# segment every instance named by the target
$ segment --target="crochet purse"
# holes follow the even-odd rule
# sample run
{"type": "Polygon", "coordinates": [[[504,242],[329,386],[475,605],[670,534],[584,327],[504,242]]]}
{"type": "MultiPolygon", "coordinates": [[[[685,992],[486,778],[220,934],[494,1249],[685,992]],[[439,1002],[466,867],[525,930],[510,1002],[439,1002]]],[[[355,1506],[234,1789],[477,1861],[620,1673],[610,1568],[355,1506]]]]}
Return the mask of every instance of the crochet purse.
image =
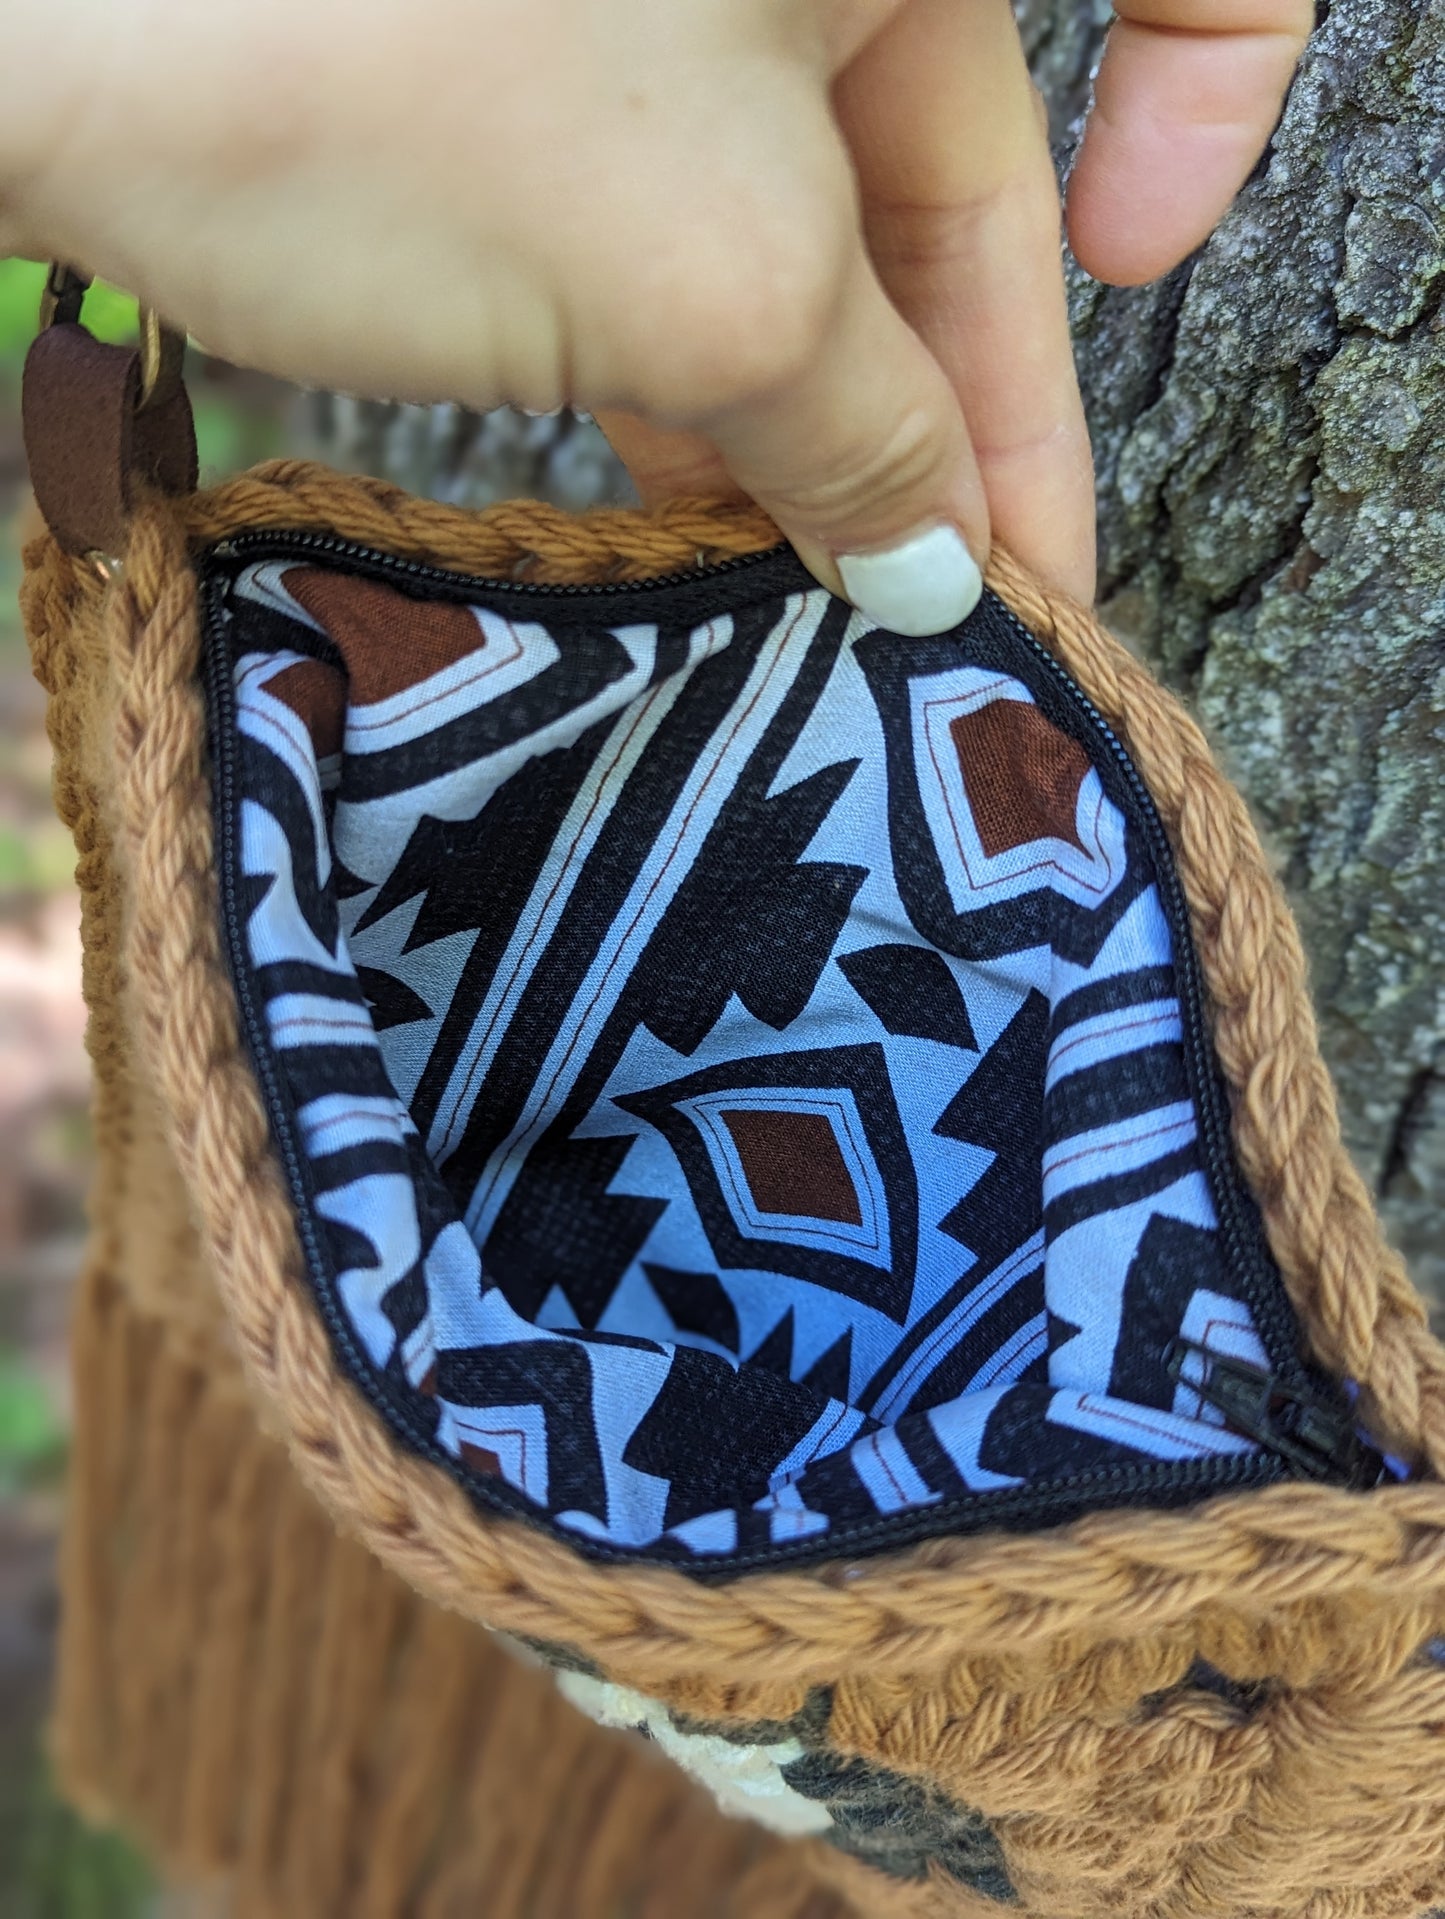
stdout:
{"type": "Polygon", "coordinates": [[[230,1875],[234,1918],[633,1919],[1029,1914],[1039,1919],[1404,1919],[1445,1898],[1445,1357],[1342,1149],[1294,927],[1245,812],[1186,713],[1095,621],[996,554],[978,611],[937,640],[889,635],[819,588],[757,513],[705,503],[572,517],[529,503],[470,514],[287,461],[197,494],[183,390],[77,325],[74,298],[31,355],[26,413],[45,534],[27,551],[26,616],[50,705],[58,806],[78,839],[101,1167],[75,1350],[78,1418],[56,1742],[73,1793],[140,1830],[179,1870],[230,1875]]]}

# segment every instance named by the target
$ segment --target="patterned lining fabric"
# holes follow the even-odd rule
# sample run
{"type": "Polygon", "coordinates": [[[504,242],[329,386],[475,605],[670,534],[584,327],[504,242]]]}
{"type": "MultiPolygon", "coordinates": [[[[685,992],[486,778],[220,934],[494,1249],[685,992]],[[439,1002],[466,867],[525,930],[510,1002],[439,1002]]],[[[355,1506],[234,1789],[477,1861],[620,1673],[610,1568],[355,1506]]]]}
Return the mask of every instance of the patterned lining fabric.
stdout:
{"type": "Polygon", "coordinates": [[[708,618],[674,592],[420,599],[358,571],[277,559],[241,569],[218,600],[235,682],[235,907],[325,1271],[315,1275],[347,1360],[401,1431],[451,1459],[484,1498],[550,1521],[580,1542],[701,1564],[877,1535],[934,1510],[939,1531],[1025,1487],[1079,1486],[1082,1505],[1125,1497],[1128,1469],[1251,1452],[1163,1359],[1176,1334],[1267,1368],[1246,1278],[1227,1263],[1187,1068],[1175,958],[1149,844],[1095,724],[1060,693],[1020,627],[990,598],[957,634],[919,642],[885,634],[777,562],[712,583],[708,618]]]}

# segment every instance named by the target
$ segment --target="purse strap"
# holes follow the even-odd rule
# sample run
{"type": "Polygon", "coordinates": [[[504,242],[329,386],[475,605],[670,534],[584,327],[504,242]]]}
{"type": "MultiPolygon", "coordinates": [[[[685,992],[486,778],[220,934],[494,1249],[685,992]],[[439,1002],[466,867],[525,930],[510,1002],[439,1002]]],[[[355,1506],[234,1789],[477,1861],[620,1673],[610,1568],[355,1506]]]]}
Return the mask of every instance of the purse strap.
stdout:
{"type": "Polygon", "coordinates": [[[127,523],[143,488],[173,495],[192,493],[199,477],[194,419],[182,376],[186,337],[165,326],[151,310],[141,310],[139,344],[131,346],[106,345],[82,326],[79,315],[90,280],[61,263],[50,268],[40,309],[40,331],[26,358],[22,391],[23,435],[37,504],[58,544],[67,554],[91,558],[106,572],[125,545],[127,523]]]}

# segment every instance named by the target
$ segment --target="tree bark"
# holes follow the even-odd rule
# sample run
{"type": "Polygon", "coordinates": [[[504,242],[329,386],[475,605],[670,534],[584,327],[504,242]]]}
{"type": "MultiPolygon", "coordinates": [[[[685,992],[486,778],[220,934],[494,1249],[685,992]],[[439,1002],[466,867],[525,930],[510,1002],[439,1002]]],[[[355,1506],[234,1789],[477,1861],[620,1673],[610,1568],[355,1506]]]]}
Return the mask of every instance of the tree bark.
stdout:
{"type": "MultiPolygon", "coordinates": [[[[1108,620],[1195,707],[1255,810],[1303,922],[1327,1057],[1340,1088],[1347,1139],[1424,1287],[1445,1303],[1445,344],[1445,0],[1338,0],[1323,13],[1267,158],[1205,249],[1160,284],[1128,292],[1101,287],[1069,263],[1071,317],[1099,475],[1101,594],[1108,620]]],[[[533,420],[326,403],[325,450],[449,498],[475,501],[528,492],[575,506],[625,493],[625,482],[590,422],[533,420]]],[[[1064,172],[1109,14],[1105,0],[1017,0],[1018,19],[1064,172]]]]}
{"type": "Polygon", "coordinates": [[[1347,1137],[1422,1285],[1445,1301],[1445,392],[1445,0],[1336,0],[1314,34],[1267,160],[1205,249],[1161,285],[1131,292],[1101,288],[1074,269],[1069,284],[1077,356],[1093,432],[1099,484],[1101,596],[1107,618],[1192,702],[1257,813],[1303,924],[1327,1057],[1340,1089],[1347,1137]]]}
{"type": "Polygon", "coordinates": [[[1111,14],[1110,0],[1012,0],[1030,71],[1048,106],[1050,137],[1057,154],[1064,160],[1076,139],[1088,101],[1093,73],[1111,14]]]}
{"type": "Polygon", "coordinates": [[[303,397],[298,424],[301,448],[346,469],[385,476],[427,497],[476,508],[513,497],[542,499],[574,511],[602,503],[635,503],[636,497],[626,473],[591,417],[565,409],[555,415],[533,416],[505,406],[482,416],[454,406],[420,407],[316,393],[303,397]]]}

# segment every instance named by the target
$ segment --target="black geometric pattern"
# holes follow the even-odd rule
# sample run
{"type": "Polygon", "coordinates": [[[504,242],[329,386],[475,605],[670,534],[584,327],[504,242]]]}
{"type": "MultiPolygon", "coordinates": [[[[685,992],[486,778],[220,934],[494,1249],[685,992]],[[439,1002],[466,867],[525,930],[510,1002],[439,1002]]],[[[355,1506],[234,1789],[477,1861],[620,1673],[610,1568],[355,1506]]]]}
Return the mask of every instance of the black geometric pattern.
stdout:
{"type": "Polygon", "coordinates": [[[977,1042],[962,993],[952,972],[939,954],[925,947],[890,944],[863,949],[840,957],[839,967],[892,1036],[908,1036],[977,1051],[977,1042]]]}
{"type": "Polygon", "coordinates": [[[736,1306],[715,1273],[686,1272],[652,1263],[645,1263],[643,1269],[654,1291],[667,1311],[676,1330],[721,1345],[736,1356],[740,1350],[740,1333],[736,1306]]]}
{"type": "Polygon", "coordinates": [[[984,1146],[993,1155],[987,1171],[941,1222],[942,1229],[974,1251],[982,1264],[991,1264],[1039,1228],[1042,1207],[1043,1083],[1036,1064],[1044,1055],[1049,1005],[1041,992],[1032,988],[999,1037],[946,1107],[933,1128],[939,1135],[984,1146]]]}
{"type": "Polygon", "coordinates": [[[627,1154],[628,1142],[619,1139],[573,1140],[548,1138],[530,1153],[485,1245],[488,1278],[503,1289],[511,1306],[525,1317],[534,1318],[553,1287],[560,1288],[582,1328],[595,1329],[625,1272],[633,1264],[666,1206],[663,1200],[614,1196],[607,1190],[627,1154]]]}
{"type": "Polygon", "coordinates": [[[431,1017],[431,1009],[418,993],[392,974],[377,968],[357,967],[357,979],[370,1009],[373,1023],[378,1032],[431,1017]]]}
{"type": "Polygon", "coordinates": [[[746,1058],[618,1099],[618,1105],[651,1123],[666,1138],[687,1178],[712,1249],[723,1268],[766,1267],[863,1300],[898,1322],[904,1318],[915,1257],[917,1202],[914,1168],[897,1114],[882,1047],[873,1045],[746,1058]],[[808,1129],[805,1145],[826,1125],[838,1142],[838,1201],[831,1212],[790,1214],[755,1205],[756,1187],[727,1116],[768,1112],[770,1099],[791,1114],[805,1113],[809,1096],[815,1096],[819,1126],[808,1129]],[[852,1183],[851,1217],[843,1216],[845,1180],[852,1183]]]}
{"type": "MultiPolygon", "coordinates": [[[[1195,1298],[1207,1297],[1215,1273],[1211,1235],[1199,1227],[1164,1215],[1153,1216],[1140,1239],[1139,1246],[1124,1281],[1120,1331],[1109,1390],[1117,1395],[1172,1411],[1176,1399],[1176,1387],[1146,1365],[1148,1353],[1167,1349],[1185,1329],[1185,1319],[1195,1298]],[[1118,1386],[1128,1386],[1128,1394],[1118,1395],[1118,1386]]],[[[1206,1336],[1204,1344],[1219,1344],[1206,1336]]]]}
{"type": "Polygon", "coordinates": [[[989,599],[957,634],[900,644],[786,570],[719,578],[706,605],[675,588],[565,597],[405,593],[279,552],[225,577],[222,618],[234,676],[232,879],[247,992],[262,1011],[280,1099],[271,1115],[309,1184],[322,1288],[345,1361],[407,1437],[447,1458],[479,1496],[597,1545],[717,1566],[907,1527],[987,1525],[994,1495],[1079,1478],[1081,1507],[1109,1501],[1117,1466],[1227,1460],[1248,1449],[1163,1361],[1176,1335],[1258,1361],[1257,1274],[1232,1268],[1215,1210],[1228,1165],[1205,1165],[1176,953],[1151,839],[1110,743],[989,599]]]}
{"type": "Polygon", "coordinates": [[[685,1365],[671,1367],[661,1393],[622,1455],[627,1465],[667,1480],[669,1487],[664,1526],[673,1526],[726,1505],[740,1493],[762,1496],[778,1460],[788,1455],[816,1424],[828,1405],[825,1397],[794,1386],[785,1370],[761,1361],[738,1372],[711,1354],[688,1352],[685,1365]],[[685,1454],[678,1454],[674,1436],[680,1431],[688,1432],[691,1440],[685,1454]]]}

